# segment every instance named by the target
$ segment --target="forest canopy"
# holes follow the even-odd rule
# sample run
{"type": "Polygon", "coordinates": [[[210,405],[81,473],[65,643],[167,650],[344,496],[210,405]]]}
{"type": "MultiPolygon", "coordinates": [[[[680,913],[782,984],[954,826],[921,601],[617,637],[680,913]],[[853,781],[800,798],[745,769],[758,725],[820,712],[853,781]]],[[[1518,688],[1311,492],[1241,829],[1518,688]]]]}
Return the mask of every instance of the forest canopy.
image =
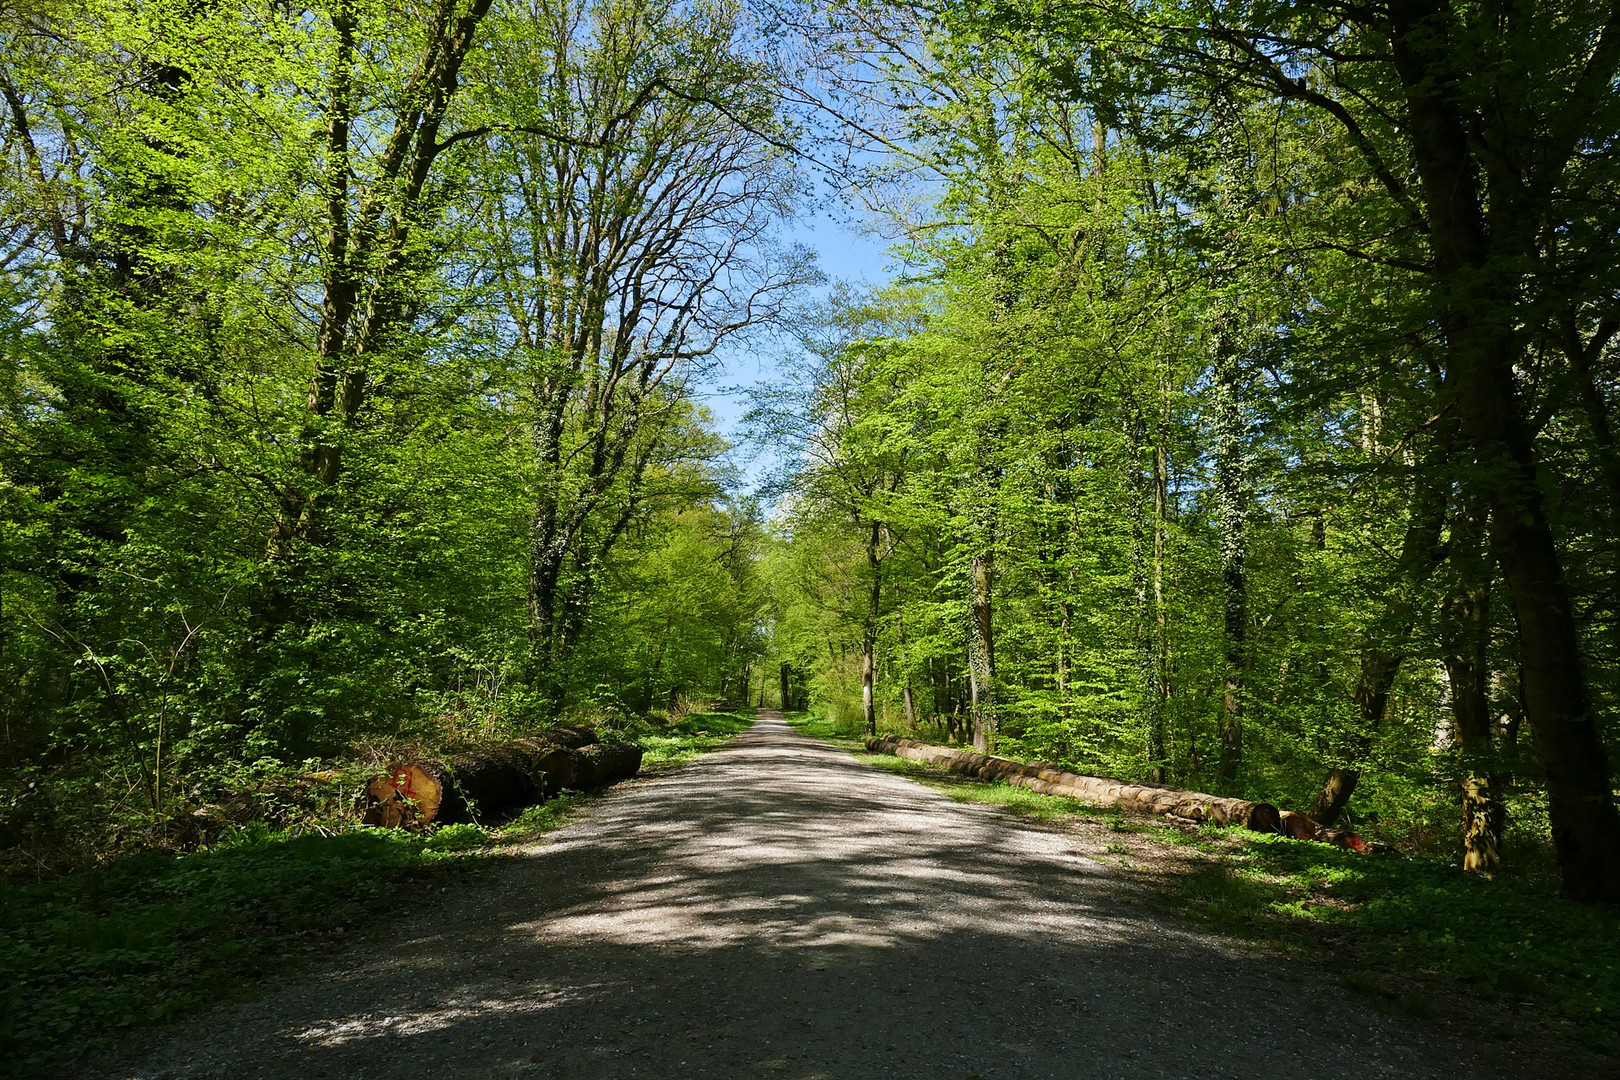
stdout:
{"type": "Polygon", "coordinates": [[[776,643],[832,707],[875,733],[886,722],[1117,776],[1272,800],[1330,824],[1349,816],[1412,849],[1460,851],[1466,868],[1494,873],[1508,835],[1527,860],[1549,837],[1568,895],[1620,898],[1620,841],[1610,761],[1616,730],[1615,515],[1620,495],[1610,412],[1615,386],[1619,15],[1602,5],[1055,3],[842,4],[822,14],[813,98],[843,134],[851,183],[896,227],[908,273],[895,287],[830,307],[805,337],[792,384],[759,401],[758,428],[799,448],[780,480],[785,537],[776,643]]]}
{"type": "Polygon", "coordinates": [[[735,4],[549,0],[82,3],[5,4],[4,381],[1,685],[10,810],[6,834],[98,845],[185,835],[191,810],[246,774],[345,755],[366,739],[448,740],[553,721],[566,709],[644,710],[730,689],[763,647],[753,563],[762,525],[692,384],[729,340],[773,321],[814,269],[773,231],[801,186],[790,130],[755,23],[735,4]]]}
{"type": "Polygon", "coordinates": [[[1615,553],[1620,467],[1614,429],[1620,274],[1620,16],[1611,5],[1044,0],[1027,4],[618,0],[28,1],[3,4],[0,391],[1,845],[41,852],[172,841],[215,787],[380,740],[447,741],[585,715],[667,715],[688,700],[744,698],[1093,772],[1287,804],[1485,873],[1550,858],[1571,897],[1620,900],[1620,828],[1611,766],[1620,693],[1615,553]],[[894,240],[895,282],[866,292],[824,290],[810,254],[787,242],[796,214],[829,197],[894,240]],[[745,426],[780,465],[754,493],[697,389],[730,356],[778,356],[745,426]]]}

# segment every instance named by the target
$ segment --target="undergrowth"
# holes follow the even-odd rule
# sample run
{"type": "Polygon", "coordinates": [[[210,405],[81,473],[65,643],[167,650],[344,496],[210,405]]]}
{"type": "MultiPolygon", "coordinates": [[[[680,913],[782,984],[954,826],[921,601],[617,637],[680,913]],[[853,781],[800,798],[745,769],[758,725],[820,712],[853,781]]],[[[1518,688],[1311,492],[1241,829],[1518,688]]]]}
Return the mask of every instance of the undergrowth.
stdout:
{"type": "MultiPolygon", "coordinates": [[[[278,830],[256,822],[203,849],[184,854],[155,850],[110,859],[95,868],[51,880],[7,883],[0,898],[0,1077],[44,1075],[69,1056],[218,1002],[250,998],[268,975],[305,957],[388,927],[401,893],[418,898],[438,894],[430,885],[465,882],[507,854],[498,846],[522,842],[566,824],[594,795],[568,791],[493,828],[457,823],[422,833],[360,828],[351,820],[278,830]]],[[[753,718],[712,712],[608,736],[636,738],[646,750],[643,769],[667,769],[732,740],[753,718]]]]}
{"type": "Polygon", "coordinates": [[[705,713],[690,713],[666,724],[629,733],[627,737],[634,738],[644,749],[642,767],[644,771],[661,771],[681,765],[699,756],[728,744],[753,723],[753,714],[717,712],[705,713]]]}
{"type": "Polygon", "coordinates": [[[1435,860],[1397,855],[1363,856],[1326,845],[1234,832],[1226,855],[1207,861],[1176,882],[1186,913],[1237,934],[1309,944],[1328,938],[1345,962],[1384,972],[1438,974],[1458,979],[1487,999],[1540,1007],[1576,1024],[1586,1047],[1610,1054],[1620,1052],[1620,911],[1559,899],[1554,880],[1537,877],[1505,877],[1491,882],[1435,860]]]}
{"type": "Polygon", "coordinates": [[[0,897],[0,967],[7,979],[0,996],[0,1072],[10,1077],[41,1072],[67,1053],[150,1023],[179,1017],[204,1005],[248,994],[264,975],[301,955],[332,947],[397,909],[398,890],[447,873],[466,875],[481,870],[489,858],[480,851],[488,836],[474,826],[454,826],[424,835],[385,830],[357,830],[335,835],[288,835],[249,830],[227,845],[184,855],[155,851],[116,860],[103,867],[54,881],[9,886],[0,897]]]}
{"type": "MultiPolygon", "coordinates": [[[[1386,982],[1420,974],[1455,979],[1485,999],[1541,1011],[1562,1022],[1585,1049],[1612,1055],[1620,1052],[1620,911],[1560,899],[1555,877],[1533,871],[1487,880],[1436,858],[1389,854],[1366,856],[1328,845],[1255,834],[1238,828],[1189,828],[1043,794],[1000,781],[988,782],[893,756],[858,753],[860,761],[920,781],[961,801],[992,804],[1040,820],[1102,819],[1114,832],[1139,834],[1138,842],[1177,846],[1187,858],[1173,861],[1185,868],[1156,874],[1166,910],[1236,936],[1309,951],[1345,971],[1341,983],[1352,991],[1373,994],[1402,1015],[1421,1015],[1429,1009],[1424,997],[1387,989],[1386,982]]],[[[826,721],[789,717],[799,731],[823,738],[826,721]]],[[[850,745],[859,741],[833,733],[829,741],[850,745]]]]}

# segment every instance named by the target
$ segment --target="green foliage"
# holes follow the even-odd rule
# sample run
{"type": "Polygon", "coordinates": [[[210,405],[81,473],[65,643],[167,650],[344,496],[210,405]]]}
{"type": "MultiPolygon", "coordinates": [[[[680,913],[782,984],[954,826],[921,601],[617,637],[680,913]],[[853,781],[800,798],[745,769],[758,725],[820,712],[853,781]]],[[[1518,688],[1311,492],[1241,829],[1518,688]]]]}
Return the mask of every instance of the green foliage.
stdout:
{"type": "Polygon", "coordinates": [[[851,128],[883,134],[863,195],[892,215],[908,270],[904,284],[826,303],[781,387],[760,397],[760,429],[791,448],[767,571],[775,596],[772,650],[839,731],[861,707],[864,654],[876,651],[875,728],[962,742],[977,733],[1015,756],[1308,808],[1330,769],[1354,769],[1353,819],[1410,852],[1457,851],[1459,781],[1489,776],[1508,813],[1507,857],[1541,864],[1549,783],[1580,787],[1549,805],[1600,806],[1554,828],[1564,863],[1576,891],[1620,896],[1620,850],[1604,761],[1620,736],[1612,659],[1614,468],[1615,292],[1585,278],[1612,274],[1617,215],[1613,168],[1574,148],[1612,143],[1620,108],[1610,52],[1581,75],[1585,106],[1570,105],[1571,56],[1594,56],[1608,18],[1565,4],[1497,21],[1464,4],[1426,8],[1414,26],[1322,5],[1091,4],[1033,8],[967,1],[916,18],[905,5],[864,7],[858,30],[831,18],[822,29],[863,82],[851,128]],[[1465,260],[1434,234],[1465,178],[1481,225],[1465,260]],[[1430,85],[1460,132],[1491,132],[1507,158],[1460,134],[1441,152],[1413,110],[1430,85]],[[1527,716],[1532,679],[1564,696],[1537,722],[1527,716]],[[1509,224],[1529,205],[1553,230],[1532,235],[1509,224]],[[1466,160],[1454,185],[1433,187],[1434,162],[1466,160]],[[1541,160],[1544,185],[1504,162],[1541,160]]]}
{"type": "Polygon", "coordinates": [[[1211,918],[1230,931],[1247,927],[1256,934],[1293,937],[1333,933],[1353,962],[1392,972],[1426,971],[1460,979],[1485,997],[1544,1001],[1564,1017],[1620,1035],[1620,913],[1556,898],[1556,877],[1518,877],[1489,882],[1432,859],[1358,855],[1325,845],[1234,834],[1235,850],[1182,886],[1196,916],[1211,918]]]}
{"type": "Polygon", "coordinates": [[[703,754],[727,745],[754,722],[753,714],[717,712],[690,713],[664,724],[649,724],[634,733],[634,737],[644,748],[643,771],[661,771],[684,764],[703,754]]]}
{"type": "Polygon", "coordinates": [[[545,802],[526,808],[521,814],[496,829],[496,835],[503,841],[520,841],[530,836],[543,834],[560,827],[571,819],[578,808],[588,801],[589,797],[579,793],[565,792],[545,802]]]}
{"type": "Polygon", "coordinates": [[[352,2],[323,6],[45,1],[0,9],[7,136],[0,158],[0,626],[0,861],[13,870],[45,874],[145,845],[183,849],[218,838],[200,823],[211,806],[308,759],[346,763],[380,745],[435,745],[536,729],[569,710],[650,708],[737,695],[761,652],[757,506],[739,495],[728,447],[686,385],[718,341],[743,332],[806,273],[798,254],[766,257],[764,237],[791,194],[793,164],[763,132],[787,141],[746,14],[733,5],[573,2],[454,4],[352,2]],[[625,244],[602,244],[603,263],[562,281],[577,254],[546,249],[579,213],[615,216],[625,244]],[[594,153],[559,162],[543,130],[595,138],[610,114],[630,127],[594,153]],[[538,551],[551,561],[552,631],[536,627],[538,551]],[[469,51],[451,64],[446,24],[472,31],[469,51]],[[535,435],[556,422],[556,457],[538,453],[535,435]],[[554,201],[574,165],[595,176],[554,201]],[[654,243],[640,228],[678,219],[680,228],[654,243]],[[546,499],[562,525],[537,540],[546,499]],[[614,305],[631,293],[659,299],[634,311],[614,305]]]}
{"type": "Polygon", "coordinates": [[[11,1076],[43,1073],[52,1062],[143,1025],[170,1019],[213,1003],[250,996],[261,977],[299,956],[336,945],[397,911],[397,894],[446,876],[475,872],[485,866],[485,857],[458,853],[483,844],[485,837],[472,826],[452,827],[422,836],[380,830],[324,835],[259,832],[214,849],[181,856],[155,852],[117,860],[104,867],[45,884],[8,886],[0,895],[0,963],[9,975],[0,1016],[0,1053],[11,1076]]]}
{"type": "Polygon", "coordinates": [[[490,833],[485,829],[475,824],[463,823],[443,826],[431,832],[424,843],[424,850],[433,853],[451,853],[471,850],[483,847],[490,841],[490,833]]]}

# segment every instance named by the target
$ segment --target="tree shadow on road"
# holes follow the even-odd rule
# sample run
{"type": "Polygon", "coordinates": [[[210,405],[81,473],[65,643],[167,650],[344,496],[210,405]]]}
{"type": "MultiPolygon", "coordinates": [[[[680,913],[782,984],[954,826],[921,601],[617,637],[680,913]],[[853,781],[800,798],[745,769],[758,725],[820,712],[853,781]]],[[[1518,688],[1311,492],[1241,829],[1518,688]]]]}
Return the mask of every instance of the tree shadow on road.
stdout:
{"type": "Polygon", "coordinates": [[[317,986],[290,986],[224,1021],[237,1026],[230,1040],[192,1039],[121,1075],[280,1077],[486,1076],[863,1077],[1435,1076],[1520,1071],[1509,1046],[1461,1046],[1430,1026],[1377,1013],[1310,971],[1235,950],[1154,915],[1057,832],[1025,829],[990,809],[960,805],[913,783],[863,768],[842,753],[763,722],[732,750],[603,802],[590,817],[406,927],[398,938],[334,966],[317,986]]]}

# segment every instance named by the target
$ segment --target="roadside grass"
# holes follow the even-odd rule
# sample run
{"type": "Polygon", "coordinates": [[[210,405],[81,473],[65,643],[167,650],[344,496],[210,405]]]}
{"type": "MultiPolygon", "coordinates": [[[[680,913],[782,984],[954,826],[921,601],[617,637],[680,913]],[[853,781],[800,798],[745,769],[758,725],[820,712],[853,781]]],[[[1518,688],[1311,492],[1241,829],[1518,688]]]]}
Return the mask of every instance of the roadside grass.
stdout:
{"type": "Polygon", "coordinates": [[[1046,821],[1110,815],[1108,811],[1091,806],[1079,800],[1046,795],[1000,781],[990,783],[956,774],[937,766],[888,755],[857,753],[855,759],[876,768],[917,780],[961,802],[991,804],[1033,818],[1046,821]]]}
{"type": "MultiPolygon", "coordinates": [[[[1573,1035],[1587,1050],[1620,1055],[1620,911],[1559,899],[1555,882],[1541,877],[1503,877],[1491,882],[1437,860],[1391,854],[1364,856],[1326,845],[1232,831],[1230,852],[1210,859],[1176,883],[1185,913],[1229,932],[1310,947],[1329,947],[1348,972],[1345,987],[1364,993],[1365,973],[1441,975],[1456,979],[1487,1000],[1545,1011],[1552,1019],[1571,1021],[1573,1035]]],[[[1398,995],[1401,1012],[1421,1006],[1398,995]]],[[[1376,993],[1387,998],[1396,993],[1375,982],[1376,993]]]]}
{"type": "Polygon", "coordinates": [[[691,713],[668,724],[635,732],[630,735],[644,747],[642,770],[648,772],[664,771],[679,766],[729,743],[754,722],[753,713],[731,712],[691,713]]]}
{"type": "Polygon", "coordinates": [[[421,892],[444,877],[462,877],[482,871],[489,858],[466,847],[486,842],[481,829],[454,826],[426,835],[374,830],[292,836],[249,831],[230,844],[186,855],[147,852],[56,881],[8,886],[0,896],[0,1055],[0,1075],[27,1076],[43,1072],[68,1055],[145,1025],[177,1018],[214,1002],[248,997],[264,975],[310,953],[329,948],[374,927],[394,909],[400,889],[421,892]]]}
{"type": "MultiPolygon", "coordinates": [[[[598,794],[566,792],[493,828],[457,823],[422,833],[362,828],[347,819],[301,833],[250,826],[213,847],[185,854],[151,851],[108,861],[100,867],[53,880],[0,884],[0,1078],[45,1076],[65,1061],[149,1026],[184,1017],[212,1004],[253,998],[266,977],[316,954],[387,929],[402,897],[436,897],[439,888],[465,882],[511,855],[509,848],[567,824],[598,794]]],[[[730,741],[753,721],[751,716],[709,712],[633,735],[645,746],[644,770],[665,771],[730,741]]]]}
{"type": "Polygon", "coordinates": [[[864,750],[864,733],[853,732],[839,725],[824,716],[801,711],[784,711],[783,716],[791,727],[802,734],[846,748],[864,750]]]}
{"type": "MultiPolygon", "coordinates": [[[[940,790],[959,801],[991,804],[1030,818],[1059,823],[1083,818],[1106,824],[1112,832],[1138,834],[1133,842],[1179,848],[1178,869],[1147,871],[1123,857],[1125,866],[1159,888],[1163,911],[1254,942],[1284,947],[1340,970],[1342,986],[1403,1017],[1427,1015],[1432,1005],[1426,995],[1409,991],[1413,976],[1454,980],[1480,997],[1519,1012],[1543,1015],[1587,1051],[1620,1056],[1620,911],[1559,899],[1556,881],[1542,874],[1507,875],[1488,881],[1441,860],[1390,853],[1366,856],[1331,846],[1251,833],[1240,828],[1188,827],[952,773],[944,768],[886,755],[856,754],[858,760],[940,790]]],[[[1494,1038],[1513,1038],[1512,1028],[1497,1024],[1484,1032],[1494,1038]]],[[[817,738],[822,721],[794,724],[817,738]]],[[[1130,848],[1110,843],[1107,852],[1127,857],[1130,848]]]]}

